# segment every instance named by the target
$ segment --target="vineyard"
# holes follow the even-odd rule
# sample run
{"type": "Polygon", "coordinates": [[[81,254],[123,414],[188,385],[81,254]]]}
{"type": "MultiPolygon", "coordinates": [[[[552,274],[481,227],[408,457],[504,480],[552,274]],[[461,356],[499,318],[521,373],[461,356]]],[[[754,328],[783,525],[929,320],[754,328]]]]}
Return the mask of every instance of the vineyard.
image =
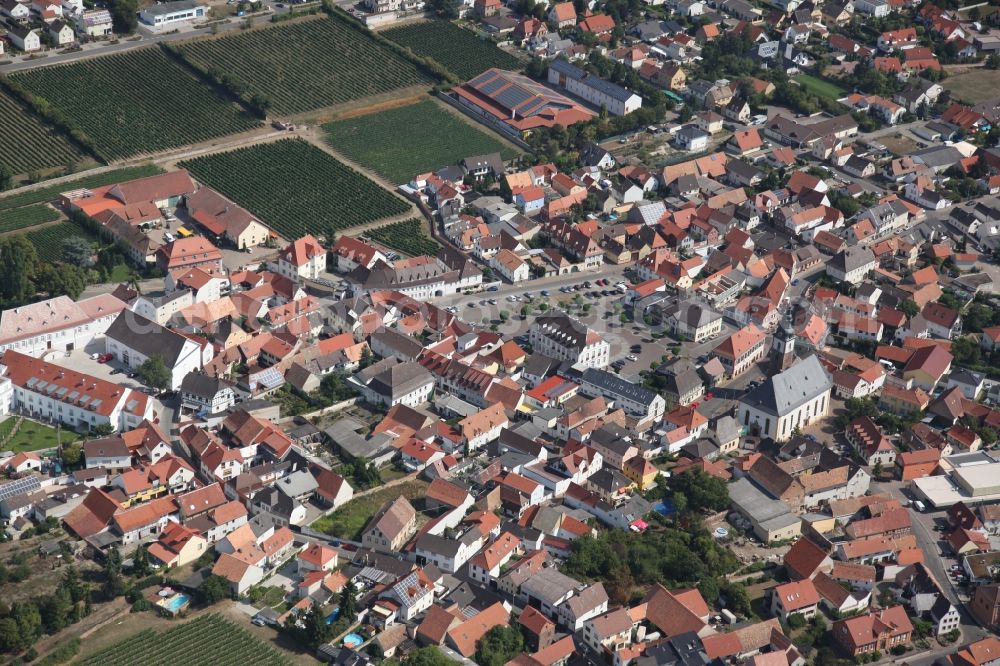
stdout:
{"type": "Polygon", "coordinates": [[[433,257],[440,249],[440,245],[425,233],[425,223],[418,219],[410,219],[366,231],[364,235],[371,240],[386,247],[403,253],[410,256],[428,255],[433,257]]]}
{"type": "Polygon", "coordinates": [[[319,18],[248,31],[235,35],[189,42],[180,47],[182,56],[198,68],[229,78],[231,85],[244,89],[251,95],[263,95],[277,114],[293,114],[382,94],[417,84],[431,84],[430,79],[421,74],[416,67],[360,31],[332,18],[319,18]]]}
{"type": "Polygon", "coordinates": [[[104,666],[111,663],[117,666],[182,666],[196,664],[219,666],[291,666],[291,661],[269,645],[237,625],[226,620],[216,614],[208,614],[162,632],[146,629],[87,658],[75,662],[76,666],[104,666]]]}
{"type": "Polygon", "coordinates": [[[162,169],[154,165],[144,165],[112,170],[70,181],[65,183],[38,188],[7,196],[0,196],[0,211],[8,210],[34,204],[48,202],[54,200],[60,193],[83,188],[90,188],[137,179],[161,173],[162,169]]]}
{"type": "Polygon", "coordinates": [[[522,64],[518,58],[502,50],[490,41],[470,31],[445,21],[430,21],[421,23],[415,23],[382,31],[381,35],[402,46],[410,49],[417,55],[431,58],[463,80],[471,79],[492,67],[517,70],[521,69],[522,64]]]}
{"type": "Polygon", "coordinates": [[[59,261],[62,257],[63,242],[67,238],[77,236],[94,241],[98,240],[89,231],[72,222],[66,222],[50,226],[26,233],[26,237],[36,249],[39,259],[46,262],[59,261]]]}
{"type": "Polygon", "coordinates": [[[261,123],[171,62],[159,48],[147,48],[121,54],[91,59],[68,65],[40,68],[12,75],[12,79],[30,93],[45,100],[63,120],[83,133],[104,159],[119,159],[196,143],[257,127],[261,123]]]}
{"type": "Polygon", "coordinates": [[[255,214],[285,238],[294,239],[309,233],[324,234],[402,214],[409,210],[409,205],[323,151],[301,140],[287,139],[273,143],[263,144],[194,159],[181,164],[198,180],[212,187],[255,214]]]}
{"type": "Polygon", "coordinates": [[[4,92],[0,91],[0,166],[7,167],[15,174],[23,174],[32,171],[73,164],[83,158],[82,153],[68,140],[52,129],[47,127],[4,92]]]}
{"type": "Polygon", "coordinates": [[[465,157],[503,151],[505,159],[513,158],[515,152],[505,149],[501,142],[438,106],[435,102],[428,100],[411,105],[330,123],[324,126],[330,144],[337,150],[396,184],[407,183],[417,174],[453,165],[465,157]]]}
{"type": "Polygon", "coordinates": [[[54,221],[59,219],[59,213],[53,208],[39,204],[8,210],[0,210],[0,233],[14,231],[54,221]]]}

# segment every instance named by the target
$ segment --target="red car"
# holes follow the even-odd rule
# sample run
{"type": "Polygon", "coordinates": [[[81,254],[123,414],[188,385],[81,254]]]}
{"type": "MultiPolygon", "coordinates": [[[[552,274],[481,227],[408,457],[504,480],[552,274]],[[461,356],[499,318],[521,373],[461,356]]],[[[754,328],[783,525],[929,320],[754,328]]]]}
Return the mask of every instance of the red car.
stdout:
{"type": "Polygon", "coordinates": [[[97,359],[99,363],[106,363],[114,358],[113,354],[109,353],[101,354],[97,359]]]}
{"type": "Polygon", "coordinates": [[[710,393],[706,393],[703,398],[707,401],[713,400],[714,398],[714,394],[710,393]]]}

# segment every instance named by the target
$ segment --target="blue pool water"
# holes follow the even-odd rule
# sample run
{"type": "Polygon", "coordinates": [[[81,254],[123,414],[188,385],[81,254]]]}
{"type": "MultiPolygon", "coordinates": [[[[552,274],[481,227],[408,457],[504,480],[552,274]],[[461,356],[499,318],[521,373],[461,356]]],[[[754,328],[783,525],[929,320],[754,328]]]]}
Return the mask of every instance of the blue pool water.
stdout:
{"type": "Polygon", "coordinates": [[[339,606],[337,607],[326,617],[325,622],[328,626],[339,618],[340,612],[339,606]]]}
{"type": "Polygon", "coordinates": [[[343,641],[344,647],[352,648],[361,645],[364,641],[363,637],[355,633],[351,633],[346,635],[343,641]]]}
{"type": "Polygon", "coordinates": [[[163,604],[164,608],[175,614],[185,606],[190,600],[190,596],[182,593],[178,593],[172,597],[163,604]]]}

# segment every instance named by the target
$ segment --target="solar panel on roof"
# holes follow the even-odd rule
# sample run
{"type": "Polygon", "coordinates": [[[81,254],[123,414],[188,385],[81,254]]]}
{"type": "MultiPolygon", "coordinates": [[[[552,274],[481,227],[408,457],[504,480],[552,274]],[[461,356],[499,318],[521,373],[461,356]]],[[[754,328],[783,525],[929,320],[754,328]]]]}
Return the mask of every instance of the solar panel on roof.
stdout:
{"type": "Polygon", "coordinates": [[[15,480],[0,486],[0,501],[13,497],[40,489],[40,480],[36,477],[27,477],[15,480]]]}
{"type": "Polygon", "coordinates": [[[507,82],[498,77],[491,81],[487,81],[482,83],[476,84],[475,87],[486,95],[492,94],[499,89],[506,85],[507,82]]]}
{"type": "Polygon", "coordinates": [[[67,391],[68,393],[68,388],[66,387],[61,387],[57,392],[58,396],[61,398],[66,395],[67,391]]]}
{"type": "Polygon", "coordinates": [[[40,380],[35,387],[32,387],[37,391],[42,391],[48,385],[48,381],[40,380]]]}
{"type": "Polygon", "coordinates": [[[39,381],[36,377],[32,377],[26,382],[26,386],[33,389],[34,385],[39,381]]]}
{"type": "Polygon", "coordinates": [[[49,395],[53,394],[59,387],[58,385],[54,384],[49,384],[45,389],[45,393],[49,395]]]}
{"type": "Polygon", "coordinates": [[[102,403],[103,401],[99,399],[97,399],[92,402],[90,406],[95,409],[99,407],[102,403]]]}
{"type": "Polygon", "coordinates": [[[87,394],[83,394],[85,395],[82,395],[79,402],[82,404],[87,402],[92,398],[87,394]]]}
{"type": "Polygon", "coordinates": [[[131,411],[135,409],[138,405],[138,401],[134,399],[130,400],[126,403],[126,409],[127,411],[131,411]]]}
{"type": "Polygon", "coordinates": [[[68,400],[73,401],[75,401],[79,395],[80,395],[78,391],[74,390],[68,396],[68,400]]]}
{"type": "Polygon", "coordinates": [[[497,102],[508,108],[514,108],[533,97],[533,95],[522,88],[513,86],[499,93],[495,98],[497,102]]]}

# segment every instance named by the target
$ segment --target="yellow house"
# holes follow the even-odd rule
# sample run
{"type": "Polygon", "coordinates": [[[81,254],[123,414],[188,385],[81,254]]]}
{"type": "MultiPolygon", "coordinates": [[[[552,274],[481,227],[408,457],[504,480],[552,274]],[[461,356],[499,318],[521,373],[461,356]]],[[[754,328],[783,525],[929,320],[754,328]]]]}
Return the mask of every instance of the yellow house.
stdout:
{"type": "Polygon", "coordinates": [[[238,248],[242,249],[256,247],[266,243],[270,235],[270,229],[258,221],[249,219],[240,224],[234,224],[226,229],[226,238],[238,248]]]}
{"type": "Polygon", "coordinates": [[[659,469],[640,455],[631,458],[624,463],[623,470],[624,475],[634,482],[640,490],[645,491],[653,485],[659,475],[659,469]]]}
{"type": "Polygon", "coordinates": [[[191,529],[170,521],[158,540],[148,547],[148,555],[168,568],[180,567],[196,560],[208,550],[208,541],[195,530],[191,529]]]}

